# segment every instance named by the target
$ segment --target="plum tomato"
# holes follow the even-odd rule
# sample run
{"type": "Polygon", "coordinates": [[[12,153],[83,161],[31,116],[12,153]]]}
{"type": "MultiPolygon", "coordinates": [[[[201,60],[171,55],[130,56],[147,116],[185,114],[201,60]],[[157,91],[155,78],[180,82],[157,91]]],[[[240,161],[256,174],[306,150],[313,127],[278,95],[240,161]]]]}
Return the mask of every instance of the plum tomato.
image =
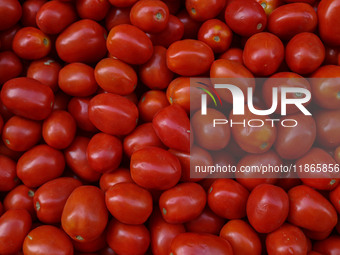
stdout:
{"type": "Polygon", "coordinates": [[[28,27],[37,27],[36,18],[36,16],[39,10],[46,2],[46,0],[26,0],[22,5],[22,13],[21,20],[20,20],[23,26],[28,27]]]}
{"type": "Polygon", "coordinates": [[[10,158],[3,155],[0,155],[0,191],[9,191],[13,189],[19,182],[16,172],[16,162],[10,158]]]}
{"type": "Polygon", "coordinates": [[[145,122],[151,122],[158,111],[170,105],[169,104],[165,92],[158,90],[150,90],[142,94],[142,95],[138,103],[138,108],[141,120],[145,122]]]}
{"type": "Polygon", "coordinates": [[[338,0],[326,0],[319,3],[317,10],[319,25],[318,27],[319,29],[320,36],[325,43],[331,45],[339,46],[340,44],[340,35],[339,37],[340,29],[340,18],[338,14],[338,12],[340,9],[340,1],[338,0]]]}
{"type": "Polygon", "coordinates": [[[78,14],[80,18],[85,19],[91,19],[97,21],[99,21],[103,20],[106,16],[111,6],[108,0],[99,0],[101,1],[95,0],[76,0],[76,9],[78,14]]]}
{"type": "Polygon", "coordinates": [[[0,31],[8,29],[15,25],[20,19],[22,16],[22,7],[19,1],[15,0],[5,0],[0,2],[0,31]]]}
{"type": "Polygon", "coordinates": [[[192,19],[199,21],[203,21],[214,18],[223,10],[225,6],[227,1],[225,0],[186,0],[185,2],[185,6],[188,14],[189,14],[192,19]]]}
{"type": "Polygon", "coordinates": [[[21,209],[25,210],[30,213],[32,219],[36,219],[36,214],[33,203],[33,199],[35,192],[35,190],[24,185],[18,185],[10,191],[8,192],[3,201],[3,206],[6,211],[11,210],[17,209],[21,210],[21,209]]]}
{"type": "Polygon", "coordinates": [[[22,73],[23,67],[22,63],[18,56],[14,53],[10,51],[2,51],[4,52],[0,52],[0,84],[2,84],[9,80],[14,78],[18,76],[22,73]]]}
{"type": "Polygon", "coordinates": [[[103,173],[100,178],[99,185],[101,189],[105,192],[112,186],[119,183],[129,183],[127,182],[133,183],[133,182],[129,169],[125,168],[119,168],[115,170],[107,173],[103,173]]]}
{"type": "Polygon", "coordinates": [[[114,26],[122,24],[131,24],[130,21],[130,8],[118,8],[120,7],[114,8],[116,7],[111,7],[108,12],[105,18],[105,26],[108,31],[110,31],[114,26]]]}
{"type": "Polygon", "coordinates": [[[323,147],[324,148],[334,148],[340,146],[340,133],[338,132],[340,128],[340,109],[338,110],[322,110],[317,112],[314,116],[316,124],[316,139],[319,145],[323,147]]]}

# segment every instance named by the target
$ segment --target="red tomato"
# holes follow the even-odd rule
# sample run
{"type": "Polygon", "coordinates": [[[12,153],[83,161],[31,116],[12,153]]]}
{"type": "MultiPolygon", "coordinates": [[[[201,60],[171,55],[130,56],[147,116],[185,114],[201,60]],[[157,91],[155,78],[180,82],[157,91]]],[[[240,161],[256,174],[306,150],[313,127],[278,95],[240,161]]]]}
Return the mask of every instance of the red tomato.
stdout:
{"type": "Polygon", "coordinates": [[[118,7],[127,7],[131,6],[136,2],[139,0],[109,0],[109,1],[113,6],[118,7]]]}
{"type": "Polygon", "coordinates": [[[221,59],[231,60],[239,63],[243,65],[243,50],[238,48],[231,48],[218,57],[221,59]]]}
{"type": "MultiPolygon", "coordinates": [[[[106,246],[107,248],[106,239],[106,231],[104,231],[99,237],[91,241],[85,242],[80,242],[72,239],[73,246],[76,251],[85,252],[99,252],[99,250],[104,249],[106,246]]],[[[101,252],[100,254],[102,254],[101,252]]]]}
{"type": "Polygon", "coordinates": [[[309,32],[304,32],[296,35],[290,40],[286,47],[285,59],[288,66],[292,71],[301,74],[307,74],[312,72],[316,70],[323,62],[325,58],[325,48],[322,42],[317,35],[309,32]]]}
{"type": "Polygon", "coordinates": [[[186,9],[192,19],[199,21],[204,21],[216,17],[223,9],[226,3],[226,0],[186,0],[185,3],[186,9]]]}
{"type": "Polygon", "coordinates": [[[340,251],[340,240],[339,236],[337,236],[333,235],[335,236],[330,236],[330,237],[322,241],[317,242],[313,245],[313,249],[316,251],[322,253],[320,254],[334,255],[338,254],[340,251]]]}
{"type": "MultiPolygon", "coordinates": [[[[185,10],[181,10],[177,15],[177,16],[182,23],[184,27],[184,31],[183,38],[186,39],[196,39],[197,34],[201,25],[201,22],[199,22],[190,17],[187,11],[185,10]]],[[[202,2],[203,4],[203,1],[202,2]]]]}
{"type": "MultiPolygon", "coordinates": [[[[179,77],[174,79],[173,79],[168,86],[166,91],[166,95],[167,99],[170,104],[177,104],[181,106],[189,115],[190,111],[194,111],[200,109],[200,104],[196,106],[194,106],[194,102],[199,101],[201,100],[194,98],[194,93],[197,90],[193,90],[194,84],[190,84],[190,78],[188,77],[179,77]],[[191,98],[192,100],[189,99],[191,98]]],[[[206,86],[199,84],[197,86],[202,87],[206,88],[206,86]]],[[[200,91],[200,93],[202,92],[204,91],[200,91]]],[[[199,94],[200,98],[201,94],[199,94]]]]}
{"type": "Polygon", "coordinates": [[[119,139],[114,136],[109,135],[104,133],[98,133],[92,137],[87,147],[86,155],[87,155],[88,162],[91,168],[101,173],[106,172],[117,169],[121,162],[123,152],[122,143],[119,139]]]}
{"type": "MultiPolygon", "coordinates": [[[[269,15],[277,8],[282,4],[282,1],[280,0],[256,0],[263,8],[264,9],[266,14],[269,15]]],[[[291,2],[288,0],[286,0],[286,2],[291,2]]],[[[304,1],[304,0],[301,0],[301,2],[304,1]]],[[[313,1],[315,0],[311,0],[313,1]]],[[[306,0],[307,1],[309,0],[306,0]]]]}
{"type": "Polygon", "coordinates": [[[112,186],[113,186],[118,183],[125,183],[129,182],[133,183],[129,169],[121,168],[119,168],[111,172],[105,173],[102,175],[101,175],[99,184],[101,189],[105,192],[112,186]]]}
{"type": "Polygon", "coordinates": [[[58,177],[63,173],[65,166],[65,160],[63,154],[59,151],[47,145],[41,144],[43,145],[38,145],[27,151],[19,158],[17,165],[17,174],[20,180],[26,185],[30,187],[37,187],[47,182],[48,181],[58,177]],[[48,171],[45,170],[48,169],[48,171]]]}
{"type": "Polygon", "coordinates": [[[220,235],[223,239],[227,240],[231,245],[234,252],[234,254],[244,254],[261,255],[262,247],[260,239],[258,235],[249,224],[242,220],[231,220],[226,223],[221,230],[220,235]]]}
{"type": "Polygon", "coordinates": [[[152,212],[153,206],[153,201],[150,192],[144,189],[133,183],[118,183],[108,189],[105,193],[105,197],[106,205],[109,211],[114,217],[116,219],[123,223],[127,224],[131,224],[135,225],[142,224],[148,219],[152,212]]]}
{"type": "Polygon", "coordinates": [[[313,189],[309,187],[304,185],[299,186],[295,187],[288,191],[289,200],[290,206],[288,218],[288,221],[295,225],[309,230],[316,231],[326,231],[330,230],[334,228],[336,224],[338,219],[336,211],[330,202],[319,193],[313,189]]]}
{"type": "Polygon", "coordinates": [[[60,229],[54,226],[47,225],[43,225],[36,228],[29,232],[24,241],[23,246],[23,251],[25,255],[41,255],[46,254],[52,251],[57,254],[64,255],[73,255],[73,246],[71,241],[69,237],[60,229]]]}
{"type": "Polygon", "coordinates": [[[318,144],[325,148],[334,148],[338,146],[340,146],[340,135],[338,131],[340,127],[340,109],[338,110],[324,110],[317,112],[314,116],[316,124],[316,130],[317,140],[318,144]]]}
{"type": "Polygon", "coordinates": [[[1,1],[0,6],[0,31],[3,30],[7,29],[15,25],[20,19],[22,15],[22,7],[19,2],[20,1],[14,0],[3,0],[5,1],[1,1]]]}
{"type": "Polygon", "coordinates": [[[23,209],[30,213],[30,214],[34,220],[36,217],[36,213],[34,209],[33,200],[34,195],[35,193],[33,189],[31,189],[24,185],[19,185],[14,188],[10,191],[8,192],[3,201],[4,208],[6,211],[10,210],[19,209],[23,209]]]}
{"type": "Polygon", "coordinates": [[[263,8],[259,3],[254,0],[240,0],[236,1],[231,1],[227,6],[225,13],[225,19],[228,26],[236,33],[242,36],[249,37],[256,33],[262,32],[266,28],[267,22],[267,17],[265,12],[263,8]]]}
{"type": "Polygon", "coordinates": [[[175,237],[171,244],[171,254],[176,255],[184,255],[189,254],[202,255],[206,254],[223,255],[232,255],[233,251],[231,246],[229,242],[222,238],[210,234],[206,234],[192,233],[188,232],[186,233],[181,233],[175,237]]]}
{"type": "Polygon", "coordinates": [[[98,188],[94,186],[86,186],[80,186],[73,190],[67,200],[62,213],[61,223],[64,230],[72,239],[85,242],[93,240],[99,237],[106,227],[108,219],[108,212],[105,203],[104,193],[98,188]]]}
{"type": "Polygon", "coordinates": [[[143,64],[147,62],[152,56],[153,52],[153,48],[151,40],[147,36],[143,31],[136,27],[128,24],[121,24],[112,28],[109,33],[106,44],[108,50],[111,55],[129,64],[143,64]]]}
{"type": "Polygon", "coordinates": [[[37,27],[36,20],[36,16],[39,10],[46,2],[46,0],[26,0],[22,5],[22,10],[21,23],[26,27],[37,27]]]}
{"type": "Polygon", "coordinates": [[[22,245],[25,237],[29,231],[31,227],[32,222],[31,218],[29,214],[26,210],[7,210],[0,218],[0,254],[12,254],[21,251],[22,245]]]}
{"type": "Polygon", "coordinates": [[[107,14],[111,5],[110,4],[108,0],[76,0],[76,7],[78,15],[83,19],[90,19],[98,21],[103,20],[107,14]]]}
{"type": "Polygon", "coordinates": [[[143,225],[129,225],[121,223],[114,219],[108,224],[106,240],[108,244],[113,250],[119,254],[134,255],[143,255],[147,250],[149,246],[150,242],[150,234],[147,228],[143,225]]]}
{"type": "Polygon", "coordinates": [[[307,239],[303,232],[297,227],[293,225],[288,224],[284,224],[283,226],[271,233],[267,235],[266,240],[266,244],[268,255],[282,255],[289,254],[303,255],[307,254],[307,239]]]}
{"type": "Polygon", "coordinates": [[[201,41],[188,39],[175,42],[169,46],[166,55],[166,59],[168,68],[172,71],[180,75],[185,76],[194,76],[198,75],[203,74],[208,71],[210,67],[214,60],[214,54],[211,48],[205,43],[201,41]]]}
{"type": "Polygon", "coordinates": [[[130,8],[123,8],[115,7],[111,7],[111,8],[108,12],[105,19],[105,26],[108,31],[112,29],[114,27],[121,24],[130,24],[130,8]]]}
{"type": "Polygon", "coordinates": [[[13,26],[10,28],[6,30],[2,31],[0,31],[0,46],[1,50],[5,51],[6,50],[12,50],[12,42],[15,35],[21,28],[21,26],[17,24],[18,25],[13,26]]]}
{"type": "Polygon", "coordinates": [[[74,189],[82,185],[80,181],[73,178],[67,177],[61,177],[47,182],[41,186],[37,189],[34,195],[33,202],[36,213],[38,218],[41,222],[49,224],[60,223],[61,221],[61,215],[67,199],[74,189]]]}
{"type": "Polygon", "coordinates": [[[306,3],[293,3],[289,4],[283,5],[274,10],[270,15],[268,19],[268,30],[272,33],[276,35],[283,40],[290,40],[293,36],[303,32],[312,32],[316,29],[317,25],[317,15],[315,11],[312,6],[306,3]]]}
{"type": "Polygon", "coordinates": [[[13,52],[9,51],[2,51],[4,52],[0,52],[0,84],[2,84],[8,81],[9,80],[14,78],[18,76],[22,73],[23,67],[21,61],[13,52]]]}
{"type": "Polygon", "coordinates": [[[322,1],[318,6],[317,10],[319,25],[319,32],[322,39],[325,43],[332,45],[336,45],[336,46],[340,45],[340,35],[339,37],[340,29],[339,30],[340,22],[340,18],[338,14],[338,12],[340,9],[340,1],[338,0],[325,0],[327,1],[322,1]]]}
{"type": "Polygon", "coordinates": [[[174,187],[178,182],[181,176],[181,166],[178,158],[169,152],[163,149],[155,147],[147,147],[134,152],[131,157],[130,166],[131,175],[133,180],[139,185],[143,187],[148,189],[165,190],[174,187]]]}
{"type": "Polygon", "coordinates": [[[158,111],[170,105],[167,99],[166,95],[163,91],[157,90],[150,90],[148,91],[142,95],[140,100],[138,103],[138,108],[140,116],[141,119],[146,122],[151,122],[158,111]]]}
{"type": "Polygon", "coordinates": [[[87,19],[83,19],[73,23],[60,33],[57,38],[56,43],[56,48],[58,55],[63,61],[68,62],[76,62],[93,63],[98,61],[104,57],[107,51],[106,46],[106,32],[104,28],[96,22],[92,20],[87,19]]]}
{"type": "Polygon", "coordinates": [[[4,105],[12,112],[17,115],[31,119],[36,120],[43,120],[51,113],[53,105],[54,97],[52,90],[38,81],[28,78],[20,77],[22,78],[15,78],[10,80],[3,85],[1,92],[1,100],[4,105]]]}
{"type": "Polygon", "coordinates": [[[13,189],[20,182],[17,178],[16,169],[16,162],[8,157],[4,156],[5,155],[0,155],[0,191],[9,191],[13,189]]]}
{"type": "Polygon", "coordinates": [[[104,90],[108,92],[120,95],[127,95],[133,92],[137,85],[137,75],[132,67],[117,59],[109,58],[105,58],[98,62],[96,66],[94,71],[95,79],[99,86],[104,90]]]}
{"type": "Polygon", "coordinates": [[[104,94],[99,94],[92,98],[90,101],[88,112],[90,121],[101,131],[112,135],[125,135],[129,133],[136,127],[138,120],[138,110],[135,104],[134,104],[129,100],[121,96],[115,94],[109,93],[102,93],[104,94]],[[112,125],[113,122],[116,125],[112,125]]]}
{"type": "Polygon", "coordinates": [[[51,34],[58,34],[66,28],[77,20],[77,15],[74,7],[69,3],[64,2],[60,1],[48,1],[41,7],[36,15],[36,21],[37,25],[44,33],[51,34]]]}
{"type": "Polygon", "coordinates": [[[161,109],[154,117],[152,122],[156,133],[160,139],[164,144],[170,148],[186,152],[190,152],[190,122],[188,117],[186,113],[179,105],[174,104],[161,109]]]}

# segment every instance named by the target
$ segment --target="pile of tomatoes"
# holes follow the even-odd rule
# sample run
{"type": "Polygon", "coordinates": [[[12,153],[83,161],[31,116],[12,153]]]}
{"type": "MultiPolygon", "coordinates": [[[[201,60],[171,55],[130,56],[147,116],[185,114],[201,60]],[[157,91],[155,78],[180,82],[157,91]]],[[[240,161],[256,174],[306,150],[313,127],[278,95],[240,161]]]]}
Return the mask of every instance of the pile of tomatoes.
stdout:
{"type": "MultiPolygon", "coordinates": [[[[275,166],[294,164],[311,169],[338,169],[340,162],[340,80],[340,20],[340,0],[74,0],[0,0],[0,83],[1,87],[0,128],[0,255],[72,255],[146,254],[163,255],[262,255],[340,255],[340,194],[339,173],[331,176],[321,170],[313,178],[292,175],[257,178],[248,173],[239,173],[229,178],[212,178],[190,175],[193,165],[213,165],[260,166],[268,164],[275,166]],[[210,101],[208,118],[200,114],[199,106],[190,101],[190,96],[197,98],[211,89],[211,85],[190,86],[190,77],[231,78],[249,78],[250,82],[240,84],[240,90],[254,89],[254,105],[265,110],[272,105],[272,88],[281,85],[271,82],[255,86],[254,77],[295,78],[301,82],[284,85],[305,88],[311,92],[313,98],[305,105],[313,116],[305,116],[296,107],[287,108],[287,116],[279,116],[279,110],[272,116],[257,116],[246,110],[244,118],[287,118],[296,120],[299,124],[296,128],[266,125],[254,128],[221,126],[213,129],[211,118],[240,118],[232,113],[227,117],[210,101]],[[310,82],[303,77],[315,79],[310,82]]],[[[220,94],[224,105],[232,110],[231,93],[220,94]]],[[[295,92],[289,98],[300,98],[301,94],[295,92]]]]}

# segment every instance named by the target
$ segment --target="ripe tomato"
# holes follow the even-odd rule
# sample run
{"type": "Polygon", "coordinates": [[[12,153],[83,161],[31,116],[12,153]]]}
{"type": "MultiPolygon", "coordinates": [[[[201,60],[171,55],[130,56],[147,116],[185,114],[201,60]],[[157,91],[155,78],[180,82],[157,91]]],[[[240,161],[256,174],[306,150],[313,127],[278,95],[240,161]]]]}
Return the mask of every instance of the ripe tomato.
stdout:
{"type": "Polygon", "coordinates": [[[148,189],[165,190],[174,187],[178,182],[181,176],[181,166],[178,158],[169,152],[163,149],[155,147],[147,147],[134,152],[131,157],[130,166],[131,175],[133,180],[139,185],[143,187],[148,189]]]}
{"type": "Polygon", "coordinates": [[[309,230],[322,232],[330,230],[334,228],[336,224],[338,219],[336,211],[330,202],[319,193],[313,189],[309,187],[304,185],[300,185],[295,187],[288,191],[289,200],[290,206],[288,218],[288,221],[295,225],[309,230]]]}
{"type": "Polygon", "coordinates": [[[319,3],[317,10],[319,25],[319,32],[322,39],[327,44],[339,46],[340,44],[339,28],[340,22],[340,18],[338,14],[338,12],[340,9],[340,1],[338,0],[326,0],[319,3]]]}
{"type": "Polygon", "coordinates": [[[38,218],[41,222],[49,224],[61,223],[61,215],[67,199],[74,189],[78,187],[82,184],[79,180],[69,177],[61,177],[47,182],[38,188],[34,194],[33,201],[35,211],[38,218]]]}
{"type": "Polygon", "coordinates": [[[261,255],[262,247],[260,239],[258,235],[248,223],[242,220],[230,220],[225,224],[221,230],[220,235],[223,239],[227,240],[231,245],[234,252],[234,254],[244,254],[261,255]]]}
{"type": "Polygon", "coordinates": [[[26,0],[22,5],[22,10],[21,23],[26,27],[37,27],[36,20],[36,16],[39,10],[46,2],[46,0],[26,0]]]}
{"type": "Polygon", "coordinates": [[[6,30],[2,31],[0,31],[0,46],[1,50],[7,50],[12,51],[12,42],[15,35],[21,28],[21,26],[17,24],[18,25],[13,26],[10,28],[6,30]]]}
{"type": "Polygon", "coordinates": [[[129,169],[123,168],[119,168],[115,170],[101,175],[99,185],[101,189],[105,192],[112,186],[113,186],[118,183],[129,183],[127,182],[133,183],[129,169]]]}
{"type": "Polygon", "coordinates": [[[130,8],[123,8],[115,7],[111,7],[108,12],[105,19],[105,26],[108,31],[109,31],[115,26],[122,24],[131,24],[130,21],[130,8]]]}
{"type": "Polygon", "coordinates": [[[151,122],[158,111],[170,105],[167,99],[166,95],[163,91],[157,90],[149,90],[142,95],[140,100],[138,103],[138,108],[141,120],[145,122],[151,122]]]}
{"type": "Polygon", "coordinates": [[[129,64],[143,64],[147,62],[152,56],[153,52],[153,46],[151,41],[143,31],[136,27],[128,24],[121,24],[112,28],[109,33],[106,44],[109,52],[112,56],[129,64]]]}
{"type": "Polygon", "coordinates": [[[34,195],[35,193],[34,189],[28,188],[27,186],[23,185],[19,185],[14,188],[10,191],[8,192],[3,201],[4,208],[6,211],[11,210],[17,209],[21,209],[25,210],[30,213],[32,219],[36,219],[36,213],[34,209],[33,200],[34,195]]]}
{"type": "Polygon", "coordinates": [[[323,110],[318,112],[314,115],[314,116],[316,124],[316,130],[317,140],[318,144],[322,146],[324,148],[334,148],[340,145],[340,135],[338,131],[340,127],[340,110],[323,110]]]}
{"type": "Polygon", "coordinates": [[[313,248],[314,250],[323,254],[335,255],[339,253],[340,251],[340,240],[339,236],[337,236],[333,235],[335,236],[330,236],[330,237],[324,240],[317,242],[313,245],[313,248]]]}
{"type": "Polygon", "coordinates": [[[256,33],[262,32],[266,28],[267,22],[267,16],[265,12],[263,7],[257,2],[253,0],[241,0],[237,1],[231,1],[227,6],[225,10],[225,19],[228,26],[236,33],[242,36],[249,37],[256,33]]]}
{"type": "Polygon", "coordinates": [[[32,223],[31,217],[26,210],[7,210],[0,218],[0,254],[10,254],[19,252],[21,250],[24,239],[31,227],[32,223]]]}
{"type": "MultiPolygon", "coordinates": [[[[282,1],[280,0],[256,0],[263,8],[264,9],[266,14],[269,15],[277,8],[282,4],[282,1]]],[[[286,2],[291,2],[288,0],[286,0],[286,2]]]]}
{"type": "Polygon", "coordinates": [[[194,76],[203,74],[208,71],[210,67],[214,60],[214,54],[211,48],[205,43],[201,41],[188,39],[175,42],[169,46],[166,55],[166,59],[168,68],[172,71],[180,75],[185,76],[194,76]]]}
{"type": "Polygon", "coordinates": [[[60,229],[54,226],[47,225],[43,225],[36,228],[29,232],[24,241],[23,246],[23,251],[25,255],[40,255],[48,253],[52,251],[55,253],[62,255],[73,255],[73,246],[71,241],[69,237],[60,229]]]}
{"type": "Polygon", "coordinates": [[[5,155],[0,155],[0,191],[9,191],[13,189],[19,182],[17,178],[16,169],[16,162],[8,157],[4,156],[5,155]]]}
{"type": "MultiPolygon", "coordinates": [[[[79,252],[83,252],[82,254],[86,252],[88,252],[85,254],[92,252],[98,252],[103,249],[107,247],[106,240],[106,231],[104,231],[99,237],[91,241],[85,242],[80,242],[72,239],[71,241],[72,241],[74,249],[75,250],[79,252]]],[[[103,254],[101,253],[100,253],[101,255],[103,254]]]]}
{"type": "Polygon", "coordinates": [[[143,225],[129,225],[121,223],[114,219],[112,219],[108,225],[107,230],[106,240],[108,244],[113,250],[119,254],[134,255],[143,255],[147,250],[150,244],[150,234],[147,228],[143,225]]]}
{"type": "Polygon", "coordinates": [[[76,6],[77,12],[80,18],[85,19],[90,19],[94,20],[99,21],[103,20],[108,12],[111,5],[110,4],[108,0],[99,0],[101,1],[95,0],[76,0],[76,6]]]}
{"type": "Polygon", "coordinates": [[[293,225],[288,224],[284,224],[278,229],[267,235],[266,240],[266,246],[268,255],[282,255],[292,253],[290,254],[302,255],[307,254],[307,239],[301,229],[293,225]]]}
{"type": "Polygon", "coordinates": [[[224,7],[226,3],[226,0],[186,0],[185,3],[186,9],[191,18],[198,21],[203,21],[214,18],[219,14],[224,7]]]}
{"type": "Polygon", "coordinates": [[[96,22],[92,20],[87,19],[83,19],[73,23],[64,30],[59,34],[56,40],[56,50],[59,56],[63,61],[68,62],[74,62],[93,63],[98,61],[104,57],[107,51],[106,46],[106,32],[104,28],[96,22]]]}
{"type": "Polygon", "coordinates": [[[110,3],[115,7],[127,7],[131,6],[136,2],[139,0],[109,0],[110,3]]]}
{"type": "Polygon", "coordinates": [[[231,60],[240,63],[242,66],[243,64],[243,50],[238,48],[231,48],[229,49],[221,55],[218,57],[221,59],[231,60]]]}
{"type": "Polygon", "coordinates": [[[104,193],[99,188],[92,186],[84,185],[73,190],[67,200],[62,213],[61,224],[66,233],[73,239],[84,242],[94,240],[100,236],[106,227],[108,219],[108,212],[105,203],[104,193]]]}
{"type": "Polygon", "coordinates": [[[152,196],[151,196],[150,192],[140,187],[136,184],[132,183],[118,183],[108,189],[105,193],[105,197],[106,205],[109,211],[114,217],[116,219],[123,223],[127,224],[131,224],[135,225],[142,224],[148,219],[152,212],[153,206],[152,196]]]}
{"type": "Polygon", "coordinates": [[[130,94],[135,90],[137,83],[137,75],[132,67],[117,59],[109,58],[105,58],[98,62],[96,66],[94,71],[95,79],[99,86],[104,90],[108,92],[120,95],[126,95],[130,94]]]}
{"type": "Polygon", "coordinates": [[[0,84],[2,84],[8,81],[9,80],[14,78],[20,75],[23,69],[23,67],[21,61],[13,52],[9,51],[2,51],[4,52],[0,52],[0,84]]]}
{"type": "Polygon", "coordinates": [[[20,19],[22,15],[22,7],[18,0],[5,0],[0,2],[0,8],[0,31],[3,30],[7,29],[15,25],[20,19]]]}

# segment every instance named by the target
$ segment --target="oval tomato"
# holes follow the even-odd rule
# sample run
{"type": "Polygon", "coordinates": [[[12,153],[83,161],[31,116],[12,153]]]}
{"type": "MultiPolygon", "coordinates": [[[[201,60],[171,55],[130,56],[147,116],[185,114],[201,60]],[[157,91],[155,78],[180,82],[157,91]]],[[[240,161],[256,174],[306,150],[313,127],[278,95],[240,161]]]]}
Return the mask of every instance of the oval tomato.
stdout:
{"type": "Polygon", "coordinates": [[[102,174],[100,178],[99,185],[101,189],[105,192],[112,186],[113,186],[118,183],[126,183],[128,182],[133,183],[133,182],[129,169],[123,168],[119,168],[115,170],[114,171],[102,174]]]}
{"type": "Polygon", "coordinates": [[[27,0],[29,1],[25,1],[22,5],[22,12],[21,23],[26,27],[37,27],[36,18],[36,16],[39,10],[46,2],[46,0],[27,0]]]}
{"type": "Polygon", "coordinates": [[[337,16],[339,9],[340,11],[340,1],[338,0],[325,0],[327,1],[322,1],[318,6],[317,12],[318,16],[319,24],[319,32],[322,39],[325,43],[332,45],[336,45],[336,46],[340,45],[340,35],[339,37],[340,29],[339,31],[340,19],[338,14],[337,16]]]}
{"type": "Polygon", "coordinates": [[[338,254],[340,251],[340,240],[339,236],[334,235],[322,241],[317,242],[313,245],[313,249],[321,254],[334,255],[338,254]]]}
{"type": "Polygon", "coordinates": [[[16,168],[16,162],[8,157],[4,156],[5,155],[0,155],[0,191],[9,191],[13,189],[18,183],[19,180],[17,179],[16,168]]]}
{"type": "Polygon", "coordinates": [[[198,21],[204,21],[216,17],[223,9],[227,1],[225,0],[186,0],[185,3],[186,9],[191,18],[198,21]]]}
{"type": "Polygon", "coordinates": [[[1,2],[0,7],[0,31],[3,30],[7,29],[15,25],[20,19],[22,15],[22,7],[19,2],[20,1],[14,0],[5,0],[1,2]]]}
{"type": "Polygon", "coordinates": [[[23,69],[23,67],[20,59],[13,52],[9,51],[2,51],[4,52],[0,52],[0,84],[2,84],[9,80],[14,78],[20,75],[23,69]]]}
{"type": "Polygon", "coordinates": [[[331,110],[329,111],[324,110],[317,112],[314,116],[316,124],[316,132],[317,140],[318,144],[325,148],[334,148],[340,145],[340,135],[338,131],[340,127],[340,110],[331,110]]]}
{"type": "Polygon", "coordinates": [[[28,188],[27,186],[23,185],[19,185],[14,188],[10,191],[8,192],[3,201],[4,208],[6,211],[16,209],[23,209],[29,212],[33,220],[36,218],[36,213],[34,209],[33,200],[34,195],[35,193],[34,189],[28,188]]]}
{"type": "Polygon", "coordinates": [[[76,7],[78,15],[83,19],[90,19],[94,20],[99,21],[103,20],[108,12],[111,6],[108,0],[96,1],[98,0],[77,0],[76,3],[76,7]]]}
{"type": "Polygon", "coordinates": [[[163,108],[164,108],[170,105],[167,99],[166,95],[163,91],[157,90],[149,90],[141,96],[141,98],[138,103],[138,108],[141,120],[145,122],[152,122],[153,119],[157,112],[163,108]]]}

